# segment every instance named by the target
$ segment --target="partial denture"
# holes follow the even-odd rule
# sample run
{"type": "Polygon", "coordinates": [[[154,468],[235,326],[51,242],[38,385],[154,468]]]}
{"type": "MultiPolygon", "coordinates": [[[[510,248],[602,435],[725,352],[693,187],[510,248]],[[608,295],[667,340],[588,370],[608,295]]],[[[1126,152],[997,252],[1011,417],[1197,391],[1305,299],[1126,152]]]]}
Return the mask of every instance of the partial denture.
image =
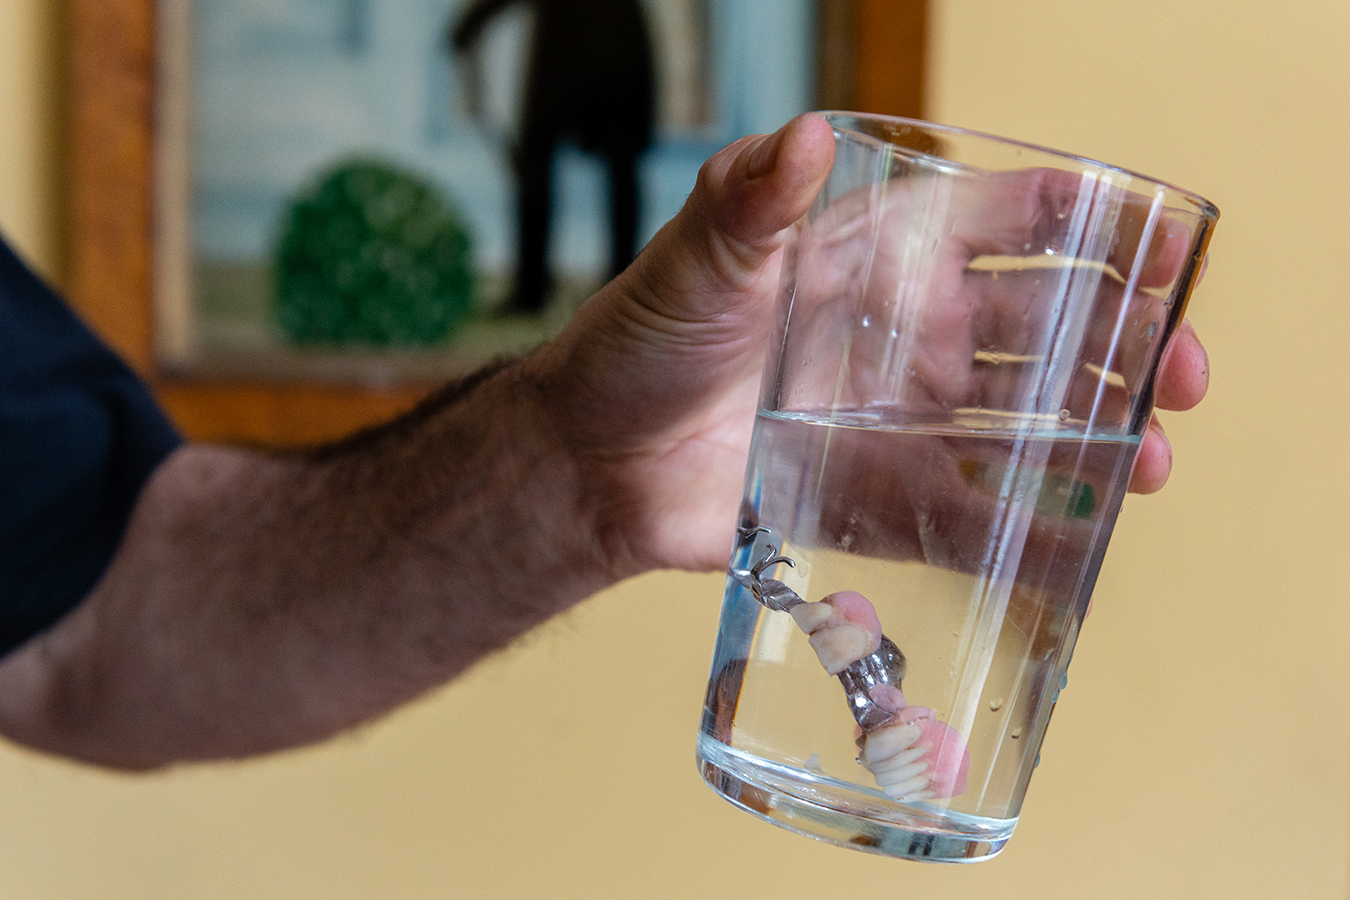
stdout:
{"type": "MultiPolygon", "coordinates": [[[[948,798],[964,793],[970,757],[960,733],[938,719],[930,708],[908,705],[899,687],[889,684],[877,684],[867,692],[872,702],[891,714],[882,724],[864,732],[860,740],[862,751],[860,761],[875,777],[884,794],[900,802],[948,798]]],[[[830,675],[836,675],[879,650],[882,639],[881,625],[873,604],[856,591],[833,593],[819,602],[803,602],[788,610],[801,629],[807,634],[821,664],[830,675]]]]}
{"type": "MultiPolygon", "coordinates": [[[[938,719],[931,708],[908,705],[899,687],[906,663],[898,647],[884,636],[874,605],[857,591],[832,593],[818,602],[807,602],[783,582],[763,576],[777,564],[796,565],[769,545],[763,558],[751,570],[730,570],[731,576],[751,591],[758,602],[771,610],[789,613],[806,635],[822,666],[830,674],[839,677],[861,732],[859,761],[869,770],[887,796],[901,802],[951,798],[966,791],[969,754],[961,733],[938,719]]],[[[741,530],[743,539],[769,530],[758,526],[741,530]]]]}

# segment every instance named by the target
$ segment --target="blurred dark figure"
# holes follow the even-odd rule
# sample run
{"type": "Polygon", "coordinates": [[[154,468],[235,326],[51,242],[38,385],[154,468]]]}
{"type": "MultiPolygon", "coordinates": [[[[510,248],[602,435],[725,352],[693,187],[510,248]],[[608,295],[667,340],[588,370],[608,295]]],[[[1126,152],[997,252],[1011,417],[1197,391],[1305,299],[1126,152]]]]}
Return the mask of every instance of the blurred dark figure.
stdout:
{"type": "Polygon", "coordinates": [[[609,174],[611,218],[610,277],[625,268],[635,255],[638,220],[638,158],[652,141],[654,84],[651,44],[639,0],[476,0],[449,31],[448,39],[455,53],[468,53],[491,18],[516,2],[531,3],[535,16],[519,143],[512,151],[518,182],[518,268],[514,292],[506,311],[535,313],[543,308],[552,284],[547,263],[552,200],[552,161],[559,144],[565,141],[603,157],[609,174]]]}

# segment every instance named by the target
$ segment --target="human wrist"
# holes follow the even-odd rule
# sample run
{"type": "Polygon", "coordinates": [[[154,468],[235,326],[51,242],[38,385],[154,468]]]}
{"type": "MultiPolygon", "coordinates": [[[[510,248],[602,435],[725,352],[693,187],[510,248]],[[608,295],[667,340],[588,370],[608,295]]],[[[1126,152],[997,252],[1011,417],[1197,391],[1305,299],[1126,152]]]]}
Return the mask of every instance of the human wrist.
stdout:
{"type": "Polygon", "coordinates": [[[585,453],[579,453],[565,426],[567,411],[557,408],[556,391],[569,389],[566,376],[555,371],[549,354],[541,350],[492,370],[465,391],[453,392],[444,402],[435,400],[417,435],[397,450],[403,488],[379,492],[383,498],[413,493],[424,511],[419,524],[408,522],[401,530],[420,539],[452,541],[481,582],[472,587],[484,596],[500,595],[499,601],[518,607],[520,615],[551,615],[626,576],[602,538],[606,496],[585,453]]]}

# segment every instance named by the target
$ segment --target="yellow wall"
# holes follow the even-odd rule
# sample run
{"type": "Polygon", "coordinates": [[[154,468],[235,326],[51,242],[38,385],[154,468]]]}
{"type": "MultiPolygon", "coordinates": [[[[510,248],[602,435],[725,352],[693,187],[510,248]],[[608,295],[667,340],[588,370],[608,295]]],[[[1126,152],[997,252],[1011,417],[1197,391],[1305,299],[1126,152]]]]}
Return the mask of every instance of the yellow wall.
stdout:
{"type": "MultiPolygon", "coordinates": [[[[116,777],[0,748],[0,896],[8,898],[147,898],[718,897],[1129,898],[1345,898],[1350,807],[1350,608],[1339,572],[1347,553],[1347,381],[1340,369],[1350,310],[1336,277],[1349,244],[1350,10],[1342,0],[1239,6],[1228,0],[938,2],[935,18],[934,118],[1051,144],[1142,170],[1207,194],[1223,208],[1209,273],[1191,308],[1213,357],[1212,396],[1197,413],[1168,418],[1179,461],[1166,493],[1128,502],[1017,834],[1002,858],[979,866],[947,869],[890,861],[819,845],[750,819],[714,797],[695,776],[691,752],[721,585],[715,576],[651,576],[599,597],[451,687],[372,728],[324,747],[255,762],[148,777],[116,777]]],[[[41,75],[51,64],[44,0],[0,0],[0,223],[46,266],[57,260],[47,99],[41,75]]]]}
{"type": "Polygon", "coordinates": [[[0,132],[0,229],[31,263],[51,278],[59,276],[64,247],[60,235],[61,211],[57,200],[60,173],[59,104],[61,96],[60,63],[57,55],[60,23],[59,4],[37,0],[0,0],[0,114],[4,120],[0,132]]]}

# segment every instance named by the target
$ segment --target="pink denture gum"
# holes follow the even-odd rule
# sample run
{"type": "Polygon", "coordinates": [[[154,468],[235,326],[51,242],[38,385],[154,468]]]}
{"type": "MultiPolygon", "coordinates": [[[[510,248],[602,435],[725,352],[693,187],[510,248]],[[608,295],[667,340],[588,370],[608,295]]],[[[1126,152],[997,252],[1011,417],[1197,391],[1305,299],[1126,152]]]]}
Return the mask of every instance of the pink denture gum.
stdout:
{"type": "Polygon", "coordinates": [[[957,730],[938,719],[931,708],[907,705],[902,692],[891,685],[879,685],[871,690],[870,695],[874,702],[894,713],[892,719],[871,734],[894,726],[918,725],[919,737],[910,745],[916,749],[926,744],[928,750],[918,759],[927,761],[928,765],[923,774],[932,779],[926,790],[936,799],[948,798],[963,794],[967,787],[967,777],[970,761],[965,741],[957,730]]]}
{"type": "Polygon", "coordinates": [[[822,602],[828,604],[849,622],[862,628],[871,634],[879,635],[883,632],[874,605],[860,593],[853,591],[840,591],[823,598],[822,602]]]}

